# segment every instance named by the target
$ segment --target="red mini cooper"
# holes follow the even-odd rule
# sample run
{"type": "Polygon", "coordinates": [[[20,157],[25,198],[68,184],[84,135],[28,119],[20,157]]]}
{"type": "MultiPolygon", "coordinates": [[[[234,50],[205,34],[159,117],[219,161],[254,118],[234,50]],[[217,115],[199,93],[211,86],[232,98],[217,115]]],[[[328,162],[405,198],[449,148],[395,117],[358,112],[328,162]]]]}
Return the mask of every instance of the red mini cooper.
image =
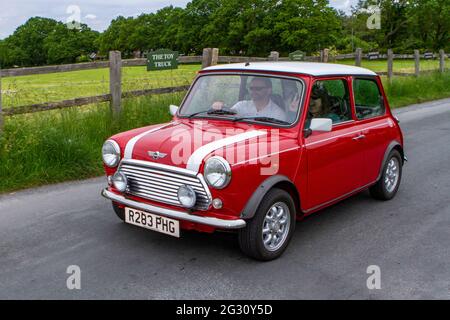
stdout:
{"type": "Polygon", "coordinates": [[[405,158],[402,133],[395,117],[391,113],[380,79],[372,70],[342,65],[290,62],[272,62],[220,65],[201,70],[180,106],[169,106],[174,119],[168,123],[145,127],[114,135],[103,144],[102,154],[109,185],[101,194],[111,200],[116,214],[127,223],[170,235],[179,237],[182,229],[209,232],[217,230],[237,230],[241,250],[248,255],[259,260],[270,260],[279,257],[286,248],[294,232],[296,221],[321,209],[366,189],[377,199],[390,200],[395,196],[400,184],[405,158]]]}

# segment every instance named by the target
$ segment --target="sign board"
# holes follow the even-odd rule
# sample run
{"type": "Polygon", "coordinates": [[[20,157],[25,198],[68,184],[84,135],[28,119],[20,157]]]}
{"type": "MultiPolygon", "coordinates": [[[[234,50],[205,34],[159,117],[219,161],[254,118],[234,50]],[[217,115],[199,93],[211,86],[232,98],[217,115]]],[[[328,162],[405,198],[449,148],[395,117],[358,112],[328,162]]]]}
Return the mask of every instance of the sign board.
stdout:
{"type": "Polygon", "coordinates": [[[370,60],[376,60],[380,58],[380,56],[379,52],[370,52],[367,54],[367,58],[370,60]]]}
{"type": "Polygon", "coordinates": [[[424,59],[432,59],[434,58],[434,54],[431,52],[427,52],[425,53],[424,54],[424,59]]]}
{"type": "Polygon", "coordinates": [[[304,61],[305,59],[305,52],[298,50],[289,54],[289,59],[293,61],[304,61]]]}
{"type": "Polygon", "coordinates": [[[179,56],[178,52],[165,49],[159,49],[161,50],[152,51],[147,54],[147,71],[163,70],[172,69],[178,69],[178,56],[179,56]]]}
{"type": "Polygon", "coordinates": [[[94,53],[92,53],[88,56],[92,59],[95,59],[97,56],[97,54],[93,52],[94,53]]]}

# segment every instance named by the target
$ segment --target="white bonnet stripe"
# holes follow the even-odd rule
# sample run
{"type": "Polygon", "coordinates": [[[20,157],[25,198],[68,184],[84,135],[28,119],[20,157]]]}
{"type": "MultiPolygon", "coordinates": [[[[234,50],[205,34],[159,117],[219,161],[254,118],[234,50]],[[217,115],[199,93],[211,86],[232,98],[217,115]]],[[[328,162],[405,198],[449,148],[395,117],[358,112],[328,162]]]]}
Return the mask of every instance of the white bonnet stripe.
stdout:
{"type": "Polygon", "coordinates": [[[174,123],[169,123],[169,124],[159,127],[148,130],[130,139],[125,148],[124,157],[126,159],[131,159],[132,157],[133,152],[135,144],[143,137],[148,134],[159,130],[173,124],[174,123]]]}
{"type": "Polygon", "coordinates": [[[197,172],[199,171],[199,168],[203,160],[207,155],[216,150],[226,146],[263,135],[267,135],[267,131],[261,131],[253,130],[239,134],[219,140],[206,144],[194,151],[190,157],[187,162],[187,169],[197,172]]]}

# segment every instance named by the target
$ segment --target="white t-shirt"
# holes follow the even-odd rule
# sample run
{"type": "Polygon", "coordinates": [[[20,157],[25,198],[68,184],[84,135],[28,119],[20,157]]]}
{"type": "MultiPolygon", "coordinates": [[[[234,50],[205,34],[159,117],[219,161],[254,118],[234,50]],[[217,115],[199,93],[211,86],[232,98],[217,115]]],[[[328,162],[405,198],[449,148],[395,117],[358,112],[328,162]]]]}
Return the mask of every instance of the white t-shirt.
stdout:
{"type": "Polygon", "coordinates": [[[240,101],[235,104],[231,109],[237,112],[238,116],[247,117],[269,117],[274,118],[280,120],[286,121],[287,119],[285,112],[276,104],[271,100],[269,102],[262,110],[258,111],[253,101],[251,100],[243,100],[245,101],[240,101]]]}

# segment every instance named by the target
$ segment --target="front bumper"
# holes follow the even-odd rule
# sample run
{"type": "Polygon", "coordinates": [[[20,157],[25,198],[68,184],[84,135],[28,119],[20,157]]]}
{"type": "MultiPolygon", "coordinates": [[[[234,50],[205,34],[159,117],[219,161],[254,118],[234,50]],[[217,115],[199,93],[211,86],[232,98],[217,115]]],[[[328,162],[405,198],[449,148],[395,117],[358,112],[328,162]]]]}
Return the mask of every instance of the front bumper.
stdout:
{"type": "Polygon", "coordinates": [[[229,220],[220,219],[212,217],[204,217],[200,216],[192,215],[186,212],[165,208],[140,202],[125,198],[125,197],[112,192],[104,188],[101,193],[103,197],[120,204],[147,212],[156,214],[170,218],[192,222],[210,226],[221,229],[237,229],[244,228],[246,224],[245,220],[241,219],[229,220]]]}

